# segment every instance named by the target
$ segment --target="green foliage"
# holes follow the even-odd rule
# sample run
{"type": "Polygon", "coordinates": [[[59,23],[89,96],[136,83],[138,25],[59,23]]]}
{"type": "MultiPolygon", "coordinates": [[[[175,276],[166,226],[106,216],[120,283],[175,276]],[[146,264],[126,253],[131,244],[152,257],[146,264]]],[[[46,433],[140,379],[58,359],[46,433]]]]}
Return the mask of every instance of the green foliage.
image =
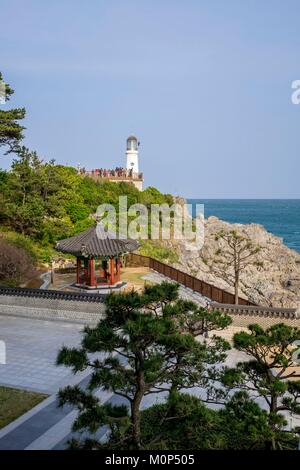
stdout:
{"type": "Polygon", "coordinates": [[[295,449],[297,444],[297,430],[286,431],[286,420],[278,411],[285,410],[298,414],[299,382],[290,380],[292,355],[295,348],[290,346],[299,338],[299,329],[280,324],[264,330],[257,325],[250,325],[249,332],[236,333],[234,340],[236,348],[251,355],[253,360],[238,364],[235,368],[220,367],[230,346],[223,339],[213,336],[205,338],[208,331],[226,328],[230,323],[230,318],[218,311],[209,312],[193,302],[178,298],[178,284],[165,282],[158,285],[146,286],[143,293],[131,292],[108,295],[106,302],[106,317],[94,328],[86,327],[80,348],[62,348],[58,356],[57,363],[71,367],[75,373],[91,366],[92,374],[86,391],[76,387],[69,387],[59,392],[60,405],[71,404],[80,411],[72,429],[78,431],[87,431],[91,433],[88,439],[71,440],[70,448],[99,449],[107,448],[115,450],[139,448],[156,450],[229,449],[295,449]],[[124,402],[121,406],[103,405],[92,392],[100,387],[121,397],[124,402]],[[143,398],[150,394],[165,392],[165,400],[143,411],[141,405],[143,398]],[[110,432],[107,442],[99,443],[94,434],[102,426],[108,426],[110,432]],[[276,403],[276,407],[264,410],[255,401],[257,396],[265,397],[267,404],[276,403]],[[185,389],[191,390],[195,387],[202,387],[201,398],[181,393],[185,389]],[[203,402],[223,404],[220,410],[208,409],[203,402]],[[222,378],[223,389],[216,388],[216,384],[222,378]],[[195,335],[201,334],[203,340],[195,342],[195,335]],[[244,389],[250,389],[250,395],[244,389]]]}
{"type": "MultiPolygon", "coordinates": [[[[178,284],[165,282],[159,285],[147,286],[142,294],[133,291],[109,295],[106,299],[106,317],[95,327],[86,327],[80,348],[61,348],[56,363],[71,367],[74,373],[91,367],[92,373],[86,392],[76,387],[68,387],[59,393],[60,405],[70,403],[78,408],[79,414],[74,424],[74,430],[84,429],[93,432],[100,426],[105,424],[110,426],[109,448],[141,448],[141,402],[144,397],[153,393],[168,392],[172,404],[181,389],[197,386],[206,382],[204,376],[206,369],[220,360],[226,349],[224,343],[209,343],[196,341],[194,337],[184,326],[189,321],[183,321],[183,316],[196,315],[198,306],[192,302],[184,302],[178,299],[178,284]],[[92,393],[96,389],[101,387],[122,397],[129,410],[104,407],[92,393]]],[[[73,443],[72,446],[99,448],[106,446],[94,440],[73,443]]]]}
{"type": "Polygon", "coordinates": [[[249,355],[250,361],[239,363],[233,368],[225,368],[222,380],[224,385],[229,388],[235,387],[249,389],[254,396],[263,397],[268,408],[268,420],[274,435],[269,444],[270,448],[274,449],[282,446],[282,439],[278,441],[276,436],[281,433],[282,428],[287,424],[285,417],[280,412],[300,414],[300,378],[299,369],[294,361],[294,355],[300,348],[293,343],[300,340],[300,329],[284,324],[277,324],[265,329],[256,324],[248,326],[249,332],[241,332],[234,335],[234,344],[235,348],[249,355]]]}
{"type": "Polygon", "coordinates": [[[263,449],[266,440],[272,433],[267,421],[267,414],[254,402],[241,392],[233,396],[222,410],[218,411],[207,408],[198,397],[180,394],[171,397],[166,403],[153,406],[142,412],[142,431],[143,439],[147,444],[147,448],[151,449],[180,450],[196,450],[212,449],[216,450],[233,449],[263,449]]]}
{"type": "Polygon", "coordinates": [[[164,403],[154,405],[143,411],[141,418],[141,428],[142,440],[146,449],[157,450],[255,450],[263,450],[267,448],[268,442],[274,439],[279,443],[281,449],[297,449],[297,439],[295,435],[278,430],[273,430],[268,420],[268,413],[263,409],[243,391],[239,391],[231,397],[223,408],[218,411],[212,409],[208,409],[198,397],[178,393],[173,395],[164,403]]]}
{"type": "Polygon", "coordinates": [[[3,238],[13,245],[23,249],[30,257],[34,264],[41,263],[49,263],[53,256],[57,256],[57,252],[55,251],[53,246],[46,243],[42,243],[31,238],[31,237],[24,235],[11,231],[6,228],[1,227],[0,229],[2,238],[3,238]]]}
{"type": "Polygon", "coordinates": [[[73,223],[80,222],[88,218],[89,214],[89,210],[86,205],[82,202],[77,203],[73,201],[71,202],[70,202],[67,209],[71,220],[73,223]]]}
{"type": "Polygon", "coordinates": [[[164,195],[157,190],[156,188],[152,187],[148,187],[148,188],[140,193],[140,198],[139,202],[146,205],[146,206],[150,208],[151,204],[163,204],[168,203],[166,204],[172,205],[174,201],[173,200],[173,196],[171,195],[164,195]]]}
{"type": "Polygon", "coordinates": [[[146,449],[157,450],[190,450],[217,449],[221,447],[221,443],[219,442],[218,425],[219,418],[216,412],[207,408],[199,398],[185,394],[175,394],[170,397],[166,403],[154,405],[142,412],[141,426],[142,440],[146,449]]]}
{"type": "Polygon", "coordinates": [[[168,263],[177,263],[179,259],[176,251],[175,250],[163,245],[162,242],[157,241],[153,240],[141,240],[141,244],[140,253],[145,256],[148,256],[163,262],[168,263]]]}
{"type": "Polygon", "coordinates": [[[274,428],[270,422],[268,412],[264,410],[244,391],[239,391],[232,396],[224,408],[219,411],[219,415],[221,419],[221,427],[220,431],[223,433],[226,443],[226,448],[235,450],[244,449],[269,449],[269,442],[275,441],[279,444],[278,448],[296,449],[297,443],[297,439],[295,435],[282,431],[280,427],[274,428]]]}
{"type": "MultiPolygon", "coordinates": [[[[4,110],[0,109],[0,147],[4,146],[9,148],[8,151],[12,151],[16,149],[20,142],[23,138],[23,131],[25,128],[20,125],[19,122],[24,119],[26,113],[24,108],[13,108],[15,109],[4,110]]],[[[5,96],[7,102],[15,91],[7,84],[5,84],[5,96]]],[[[0,71],[0,84],[3,80],[2,74],[0,71]]]]}
{"type": "MultiPolygon", "coordinates": [[[[127,206],[137,203],[161,203],[170,201],[170,196],[161,194],[157,189],[150,188],[140,192],[134,185],[123,182],[119,183],[107,181],[96,181],[90,177],[79,175],[74,168],[57,165],[54,161],[46,162],[40,159],[36,153],[24,147],[17,147],[17,158],[14,160],[10,171],[0,171],[0,222],[6,230],[13,231],[36,242],[43,252],[42,259],[48,259],[52,248],[57,240],[71,236],[84,230],[95,224],[94,220],[91,216],[100,204],[107,203],[114,205],[118,216],[119,196],[127,196],[127,206]]],[[[169,258],[172,262],[176,259],[170,250],[159,248],[152,255],[158,258],[169,258]]]]}

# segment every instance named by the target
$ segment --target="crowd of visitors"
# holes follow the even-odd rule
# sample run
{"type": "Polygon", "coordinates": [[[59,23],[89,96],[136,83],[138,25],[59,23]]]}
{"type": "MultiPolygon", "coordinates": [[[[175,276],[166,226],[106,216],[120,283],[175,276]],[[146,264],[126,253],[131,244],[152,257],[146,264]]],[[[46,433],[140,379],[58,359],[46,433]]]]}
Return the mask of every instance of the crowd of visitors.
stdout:
{"type": "Polygon", "coordinates": [[[90,171],[86,171],[86,169],[82,167],[79,171],[83,174],[86,174],[92,176],[108,178],[113,177],[123,178],[128,177],[133,177],[134,175],[132,168],[128,170],[128,169],[121,167],[117,167],[114,169],[104,169],[102,168],[98,169],[94,169],[90,171]]]}

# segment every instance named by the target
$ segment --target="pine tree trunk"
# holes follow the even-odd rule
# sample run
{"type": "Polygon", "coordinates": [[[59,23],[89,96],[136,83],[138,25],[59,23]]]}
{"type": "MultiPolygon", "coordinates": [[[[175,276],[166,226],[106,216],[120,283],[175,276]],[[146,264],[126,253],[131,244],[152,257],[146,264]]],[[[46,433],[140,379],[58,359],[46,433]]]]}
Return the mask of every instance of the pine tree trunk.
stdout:
{"type": "Polygon", "coordinates": [[[240,264],[240,256],[239,251],[238,253],[235,246],[234,255],[234,279],[235,299],[235,305],[238,305],[239,303],[239,284],[240,264]]]}
{"type": "MultiPolygon", "coordinates": [[[[271,396],[270,412],[272,415],[276,414],[277,408],[277,397],[278,396],[275,395],[271,396]]],[[[273,438],[269,441],[267,441],[265,446],[266,448],[266,450],[276,450],[276,442],[274,437],[271,437],[273,438]]],[[[273,431],[275,431],[274,425],[272,424],[272,420],[270,416],[269,419],[269,423],[271,426],[273,431]]]]}
{"type": "MultiPolygon", "coordinates": [[[[276,414],[277,408],[277,395],[273,395],[272,397],[271,395],[271,403],[270,410],[272,414],[272,415],[276,414]]],[[[271,441],[271,450],[276,450],[276,442],[274,436],[271,441]]],[[[273,430],[275,430],[274,428],[273,426],[273,430]]]]}
{"type": "Polygon", "coordinates": [[[135,394],[131,403],[131,411],[132,433],[132,441],[134,445],[137,449],[141,449],[141,442],[140,419],[140,406],[145,390],[145,381],[143,369],[142,370],[144,360],[142,352],[138,351],[136,355],[135,365],[136,375],[137,383],[136,381],[137,386],[135,394]]]}
{"type": "Polygon", "coordinates": [[[131,409],[132,431],[132,441],[135,447],[140,448],[141,446],[141,442],[140,421],[140,406],[143,396],[143,392],[141,389],[137,391],[131,404],[131,409]]]}
{"type": "Polygon", "coordinates": [[[235,304],[238,305],[239,303],[239,272],[237,272],[239,271],[235,272],[235,281],[234,285],[235,295],[235,304]]]}
{"type": "Polygon", "coordinates": [[[177,372],[180,370],[182,361],[182,355],[179,353],[178,352],[176,359],[176,364],[175,366],[173,375],[174,379],[172,380],[169,395],[169,397],[171,397],[177,393],[179,388],[178,378],[176,376],[177,372]]]}

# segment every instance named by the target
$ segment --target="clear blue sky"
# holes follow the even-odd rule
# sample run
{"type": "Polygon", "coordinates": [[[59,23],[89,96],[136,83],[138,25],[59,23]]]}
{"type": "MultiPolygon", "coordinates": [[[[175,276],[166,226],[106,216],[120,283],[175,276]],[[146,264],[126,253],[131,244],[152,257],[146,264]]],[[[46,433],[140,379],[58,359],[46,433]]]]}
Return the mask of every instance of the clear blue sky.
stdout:
{"type": "MultiPolygon", "coordinates": [[[[86,167],[111,167],[125,164],[125,139],[132,132],[140,138],[140,167],[145,173],[146,184],[155,186],[164,191],[197,198],[300,198],[300,106],[291,104],[291,81],[300,78],[300,34],[299,30],[300,0],[148,0],[51,0],[0,0],[0,68],[6,80],[17,91],[9,105],[25,106],[27,110],[25,144],[47,159],[55,158],[57,162],[75,165],[79,162],[86,167]]],[[[9,167],[10,158],[1,156],[2,167],[9,167]]]]}

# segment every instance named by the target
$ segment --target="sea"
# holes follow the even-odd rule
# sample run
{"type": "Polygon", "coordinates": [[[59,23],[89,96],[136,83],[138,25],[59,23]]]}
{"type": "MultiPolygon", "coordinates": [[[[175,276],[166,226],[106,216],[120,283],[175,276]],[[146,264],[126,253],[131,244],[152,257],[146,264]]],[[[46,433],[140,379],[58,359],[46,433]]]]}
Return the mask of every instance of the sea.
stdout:
{"type": "Polygon", "coordinates": [[[196,214],[196,204],[204,204],[204,217],[215,216],[225,221],[232,223],[240,223],[244,224],[255,223],[263,225],[268,231],[282,238],[284,243],[290,248],[300,252],[300,199],[199,199],[186,199],[191,206],[191,211],[194,218],[196,214]]]}

